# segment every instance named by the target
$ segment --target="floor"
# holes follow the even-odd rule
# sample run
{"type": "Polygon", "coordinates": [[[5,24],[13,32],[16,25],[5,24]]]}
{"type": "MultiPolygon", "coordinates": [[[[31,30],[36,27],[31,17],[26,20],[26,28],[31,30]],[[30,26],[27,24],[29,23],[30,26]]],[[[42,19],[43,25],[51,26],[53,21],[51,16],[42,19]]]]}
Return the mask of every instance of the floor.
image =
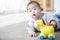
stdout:
{"type": "MultiPolygon", "coordinates": [[[[27,33],[26,28],[28,17],[25,13],[23,14],[18,13],[16,14],[12,14],[4,15],[0,15],[0,40],[39,40],[39,39],[38,35],[37,37],[29,37],[27,33]],[[25,17],[25,18],[24,19],[24,17],[25,17]]],[[[56,33],[56,40],[60,40],[60,31],[54,33],[56,33]]],[[[49,39],[44,39],[47,40],[49,39]]]]}
{"type": "MultiPolygon", "coordinates": [[[[32,37],[32,38],[28,36],[25,28],[27,23],[28,22],[24,22],[20,23],[9,25],[5,27],[1,27],[0,30],[0,40],[39,40],[39,38],[37,37],[32,37]]],[[[56,32],[56,40],[60,40],[60,32],[56,32]]],[[[46,38],[45,40],[47,40],[46,38]]]]}

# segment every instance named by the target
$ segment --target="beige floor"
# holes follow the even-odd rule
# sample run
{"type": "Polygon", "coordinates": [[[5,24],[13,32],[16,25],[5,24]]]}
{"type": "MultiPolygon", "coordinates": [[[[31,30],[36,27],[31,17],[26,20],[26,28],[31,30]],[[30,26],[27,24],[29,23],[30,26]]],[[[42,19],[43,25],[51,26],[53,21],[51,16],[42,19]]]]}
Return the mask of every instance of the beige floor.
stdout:
{"type": "MultiPolygon", "coordinates": [[[[26,27],[28,18],[27,14],[22,13],[24,14],[22,14],[18,13],[16,14],[12,14],[4,15],[0,15],[0,40],[39,40],[39,37],[34,37],[32,38],[27,35],[26,27]]],[[[60,32],[56,32],[56,40],[60,40],[60,32]]],[[[47,39],[46,38],[46,40],[47,40],[47,39]]]]}
{"type": "Polygon", "coordinates": [[[11,13],[5,14],[7,13],[2,14],[4,13],[0,14],[0,27],[3,27],[7,25],[10,25],[21,22],[26,21],[30,18],[29,17],[27,12],[21,12],[23,13],[19,12],[21,13],[15,13],[9,14],[11,13]]]}
{"type": "MultiPolygon", "coordinates": [[[[39,40],[39,38],[38,37],[34,37],[32,38],[28,36],[25,28],[27,23],[28,22],[21,22],[23,23],[19,23],[10,25],[3,27],[0,28],[0,40],[39,40]]],[[[60,40],[60,32],[56,32],[56,40],[60,40]]],[[[45,38],[45,40],[46,40],[46,39],[45,38]]]]}

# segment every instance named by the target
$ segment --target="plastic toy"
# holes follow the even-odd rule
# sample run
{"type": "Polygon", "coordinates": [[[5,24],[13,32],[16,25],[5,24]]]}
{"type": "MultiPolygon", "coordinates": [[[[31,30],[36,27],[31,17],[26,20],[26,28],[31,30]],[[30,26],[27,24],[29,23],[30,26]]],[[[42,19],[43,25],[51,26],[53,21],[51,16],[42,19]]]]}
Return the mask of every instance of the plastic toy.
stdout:
{"type": "Polygon", "coordinates": [[[41,32],[39,36],[40,39],[43,40],[44,40],[44,38],[48,37],[49,39],[50,40],[54,40],[55,38],[54,29],[52,25],[50,24],[45,25],[42,20],[36,20],[34,26],[35,24],[35,27],[39,28],[41,32]]]}

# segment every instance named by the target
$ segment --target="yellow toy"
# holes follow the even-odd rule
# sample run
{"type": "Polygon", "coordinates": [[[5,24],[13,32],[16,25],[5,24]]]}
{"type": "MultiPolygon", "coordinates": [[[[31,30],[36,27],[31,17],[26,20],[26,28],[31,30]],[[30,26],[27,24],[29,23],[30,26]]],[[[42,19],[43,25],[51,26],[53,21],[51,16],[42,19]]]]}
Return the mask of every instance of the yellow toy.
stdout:
{"type": "Polygon", "coordinates": [[[48,36],[49,40],[54,40],[55,37],[54,30],[53,26],[50,24],[45,25],[42,20],[36,20],[34,26],[35,24],[35,27],[39,28],[41,32],[39,36],[41,40],[45,40],[43,39],[47,37],[45,36],[48,36]]]}

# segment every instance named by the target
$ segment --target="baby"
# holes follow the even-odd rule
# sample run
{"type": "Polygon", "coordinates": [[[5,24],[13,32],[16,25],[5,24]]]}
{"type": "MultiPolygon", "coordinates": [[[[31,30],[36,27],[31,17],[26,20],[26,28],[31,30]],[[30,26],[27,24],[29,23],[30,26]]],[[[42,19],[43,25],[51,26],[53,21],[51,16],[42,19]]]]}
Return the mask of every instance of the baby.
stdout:
{"type": "Polygon", "coordinates": [[[36,33],[39,32],[39,28],[38,30],[34,25],[34,22],[37,20],[43,19],[44,23],[46,24],[51,23],[54,27],[56,31],[57,25],[57,24],[52,15],[50,15],[47,13],[42,13],[43,10],[38,2],[34,1],[30,1],[27,6],[27,11],[29,14],[31,18],[28,23],[27,28],[26,26],[27,30],[27,31],[29,35],[34,37],[37,36],[36,33]]]}

